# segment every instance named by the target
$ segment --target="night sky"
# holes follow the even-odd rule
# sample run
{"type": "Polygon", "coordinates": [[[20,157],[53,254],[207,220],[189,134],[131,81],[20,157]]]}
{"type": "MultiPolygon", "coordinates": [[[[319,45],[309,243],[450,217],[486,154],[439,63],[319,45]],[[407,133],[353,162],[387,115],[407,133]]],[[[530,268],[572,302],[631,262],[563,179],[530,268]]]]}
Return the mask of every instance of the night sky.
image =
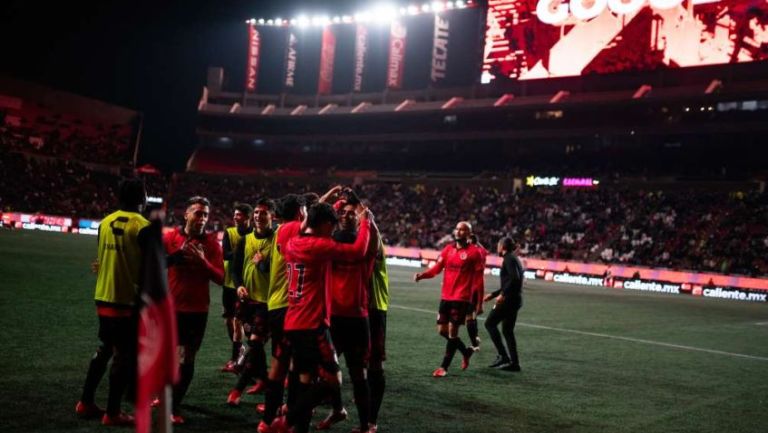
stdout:
{"type": "Polygon", "coordinates": [[[246,41],[245,18],[289,18],[304,13],[309,16],[319,13],[327,15],[350,14],[376,3],[370,0],[284,0],[274,1],[196,0],[174,1],[167,0],[42,2],[30,0],[1,0],[0,5],[0,74],[41,84],[144,112],[145,117],[139,164],[151,163],[166,171],[180,171],[195,146],[195,120],[197,103],[206,80],[207,66],[224,66],[226,88],[241,89],[245,65],[246,41]]]}

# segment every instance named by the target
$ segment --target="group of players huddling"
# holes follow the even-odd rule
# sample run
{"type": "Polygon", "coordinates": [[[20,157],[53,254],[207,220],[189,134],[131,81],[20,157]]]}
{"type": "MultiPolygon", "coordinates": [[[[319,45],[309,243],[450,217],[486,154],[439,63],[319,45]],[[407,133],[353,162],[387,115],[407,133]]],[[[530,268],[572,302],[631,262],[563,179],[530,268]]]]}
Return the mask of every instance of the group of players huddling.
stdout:
{"type": "MultiPolygon", "coordinates": [[[[348,418],[341,398],[341,373],[337,357],[344,354],[360,424],[352,432],[376,432],[385,386],[384,372],[386,323],[389,293],[383,245],[372,215],[352,189],[336,186],[320,198],[315,194],[289,194],[277,200],[259,199],[254,206],[236,203],[233,214],[235,226],[227,229],[220,245],[214,233],[205,233],[211,203],[203,196],[188,199],[183,225],[162,235],[167,258],[169,290],[175,305],[178,333],[179,382],[174,385],[170,421],[178,425],[186,422],[179,409],[193,378],[196,355],[201,346],[207,322],[210,281],[223,286],[222,298],[225,322],[232,343],[231,358],[221,371],[238,373],[237,381],[227,398],[227,404],[238,406],[243,392],[265,394],[265,402],[257,408],[263,415],[256,430],[261,433],[308,432],[314,408],[324,401],[331,401],[332,412],[314,427],[320,431],[348,418]],[[265,345],[271,339],[271,360],[268,366],[265,345]]],[[[126,180],[120,186],[120,210],[106,217],[100,224],[96,295],[100,345],[91,361],[80,401],[75,408],[80,417],[99,417],[104,425],[132,425],[133,417],[121,411],[120,402],[135,376],[136,340],[136,295],[139,284],[141,255],[151,223],[140,214],[146,196],[142,181],[126,180]],[[107,411],[94,404],[94,393],[112,358],[107,411]]],[[[468,222],[459,222],[454,233],[455,241],[444,248],[433,267],[414,276],[414,281],[434,277],[445,270],[437,331],[447,340],[445,357],[433,377],[444,377],[457,350],[463,355],[463,370],[479,346],[476,316],[482,312],[482,303],[500,295],[486,325],[499,354],[492,367],[520,371],[513,330],[521,299],[522,267],[512,253],[513,245],[508,237],[499,242],[498,253],[504,257],[501,273],[502,288],[483,297],[483,274],[487,252],[477,241],[468,222]],[[466,322],[472,345],[467,347],[458,336],[459,327],[466,322]],[[504,348],[496,325],[502,321],[508,349],[504,348]]]]}

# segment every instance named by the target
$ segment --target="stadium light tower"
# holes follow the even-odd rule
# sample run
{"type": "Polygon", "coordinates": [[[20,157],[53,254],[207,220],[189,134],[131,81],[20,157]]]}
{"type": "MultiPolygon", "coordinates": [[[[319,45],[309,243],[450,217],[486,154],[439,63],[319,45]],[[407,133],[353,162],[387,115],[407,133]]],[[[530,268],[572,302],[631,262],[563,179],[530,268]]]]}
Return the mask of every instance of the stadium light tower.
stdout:
{"type": "Polygon", "coordinates": [[[371,13],[367,11],[363,11],[365,12],[360,12],[355,14],[353,19],[357,22],[364,22],[362,23],[369,22],[371,19],[371,13]]]}
{"type": "Polygon", "coordinates": [[[397,10],[395,6],[391,4],[386,3],[382,3],[374,6],[372,10],[371,14],[374,20],[379,23],[388,23],[396,19],[397,15],[397,10]]]}
{"type": "Polygon", "coordinates": [[[312,20],[312,24],[315,26],[321,27],[327,25],[330,21],[330,19],[326,16],[314,16],[312,20]]]}

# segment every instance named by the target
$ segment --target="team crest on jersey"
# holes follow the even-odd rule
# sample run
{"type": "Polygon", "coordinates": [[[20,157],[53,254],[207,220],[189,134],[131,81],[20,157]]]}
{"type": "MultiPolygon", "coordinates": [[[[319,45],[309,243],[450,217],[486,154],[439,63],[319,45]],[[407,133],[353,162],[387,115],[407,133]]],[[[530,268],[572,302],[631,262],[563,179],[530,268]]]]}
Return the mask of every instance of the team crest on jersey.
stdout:
{"type": "Polygon", "coordinates": [[[461,252],[459,256],[461,260],[466,260],[468,256],[469,255],[465,252],[461,252]]]}

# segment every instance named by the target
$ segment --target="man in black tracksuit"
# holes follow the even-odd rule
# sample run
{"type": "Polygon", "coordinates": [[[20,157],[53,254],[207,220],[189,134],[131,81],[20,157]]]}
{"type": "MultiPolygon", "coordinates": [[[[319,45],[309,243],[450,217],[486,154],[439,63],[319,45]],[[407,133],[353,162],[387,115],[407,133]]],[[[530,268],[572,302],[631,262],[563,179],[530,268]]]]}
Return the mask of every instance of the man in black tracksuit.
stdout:
{"type": "Polygon", "coordinates": [[[496,361],[488,367],[502,369],[508,371],[520,371],[520,366],[514,333],[514,329],[518,311],[522,305],[522,294],[523,268],[517,257],[513,254],[514,246],[512,239],[505,237],[499,241],[497,248],[498,253],[503,259],[500,275],[501,287],[497,290],[485,296],[484,302],[498,297],[495,304],[486,321],[485,326],[498,353],[496,361]],[[505,349],[498,327],[498,323],[502,323],[502,331],[507,344],[507,349],[505,349]]]}

